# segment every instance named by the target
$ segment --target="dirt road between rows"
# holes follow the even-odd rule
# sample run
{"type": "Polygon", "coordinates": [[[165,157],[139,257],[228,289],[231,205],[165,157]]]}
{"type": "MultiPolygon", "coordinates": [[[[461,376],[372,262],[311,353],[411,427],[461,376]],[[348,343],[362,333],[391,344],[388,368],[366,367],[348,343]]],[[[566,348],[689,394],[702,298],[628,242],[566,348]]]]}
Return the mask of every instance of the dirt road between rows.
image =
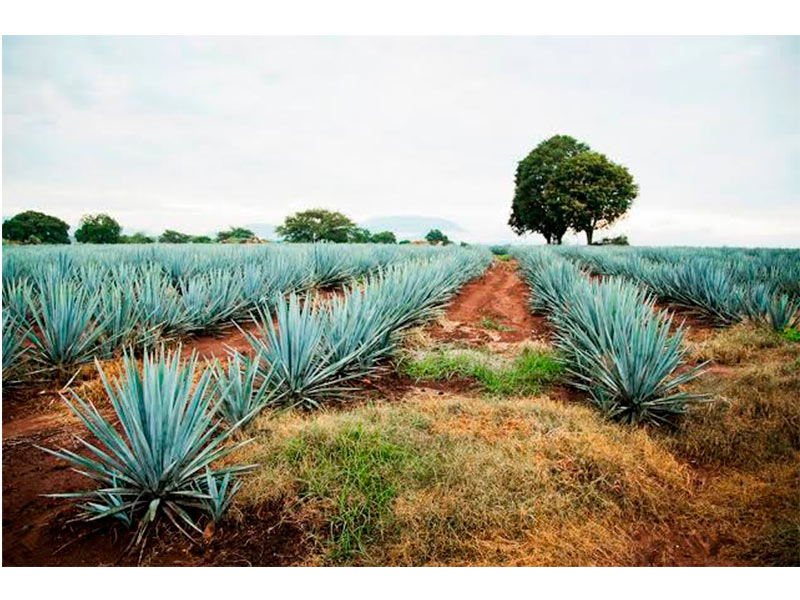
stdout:
{"type": "Polygon", "coordinates": [[[531,314],[528,287],[520,277],[516,261],[495,261],[482,276],[465,285],[446,310],[444,318],[431,328],[431,334],[436,340],[458,342],[473,346],[495,343],[512,344],[531,339],[547,339],[551,330],[545,317],[531,314]]]}

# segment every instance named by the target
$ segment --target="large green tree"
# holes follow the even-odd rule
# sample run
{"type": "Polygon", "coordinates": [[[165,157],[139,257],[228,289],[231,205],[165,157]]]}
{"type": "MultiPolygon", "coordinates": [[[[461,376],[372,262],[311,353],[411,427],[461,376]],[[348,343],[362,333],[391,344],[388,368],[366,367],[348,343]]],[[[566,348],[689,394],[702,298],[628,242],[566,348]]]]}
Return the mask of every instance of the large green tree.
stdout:
{"type": "Polygon", "coordinates": [[[570,227],[571,214],[568,206],[547,195],[546,190],[547,183],[565,160],[590,151],[589,145],[565,135],[556,135],[539,144],[518,164],[515,180],[515,192],[509,224],[518,235],[527,232],[541,233],[549,244],[560,244],[564,235],[570,227]]]}
{"type": "Polygon", "coordinates": [[[444,234],[438,229],[432,229],[426,234],[425,238],[430,244],[435,245],[440,244],[444,246],[451,243],[448,237],[444,234]]]}
{"type": "Polygon", "coordinates": [[[94,215],[86,215],[81,219],[79,227],[75,233],[75,237],[78,242],[84,243],[107,244],[119,243],[120,239],[121,227],[119,223],[107,214],[102,213],[94,215]]]}
{"type": "Polygon", "coordinates": [[[276,227],[276,232],[287,242],[315,242],[324,241],[340,243],[348,242],[357,228],[353,221],[341,213],[322,209],[312,209],[293,214],[287,217],[282,225],[276,227]]]}
{"type": "Polygon", "coordinates": [[[370,242],[374,243],[389,244],[393,244],[397,243],[396,237],[394,233],[390,231],[383,231],[378,233],[373,234],[370,238],[370,242]]]}
{"type": "Polygon", "coordinates": [[[355,227],[350,233],[347,240],[351,243],[369,243],[372,237],[372,233],[366,228],[355,227]]]}
{"type": "Polygon", "coordinates": [[[638,192],[638,187],[631,175],[625,167],[614,163],[605,156],[594,151],[573,156],[563,161],[545,185],[545,195],[549,201],[567,207],[570,227],[586,234],[587,244],[592,244],[594,231],[608,227],[627,212],[638,192]]]}
{"type": "Polygon", "coordinates": [[[69,224],[55,217],[37,211],[27,211],[18,214],[3,223],[2,228],[2,238],[8,240],[23,243],[70,244],[68,233],[69,224]]]}

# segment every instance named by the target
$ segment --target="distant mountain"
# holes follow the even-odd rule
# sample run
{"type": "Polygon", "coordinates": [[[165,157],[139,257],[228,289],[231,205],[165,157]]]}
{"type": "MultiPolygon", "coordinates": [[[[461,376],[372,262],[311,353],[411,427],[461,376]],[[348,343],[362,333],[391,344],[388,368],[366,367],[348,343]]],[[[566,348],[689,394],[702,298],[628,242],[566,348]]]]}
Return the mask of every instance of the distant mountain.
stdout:
{"type": "Polygon", "coordinates": [[[464,232],[463,228],[456,222],[441,218],[415,215],[401,215],[397,216],[376,217],[363,221],[359,225],[368,229],[373,232],[390,231],[394,232],[399,239],[422,239],[431,229],[438,229],[448,235],[464,232]]]}

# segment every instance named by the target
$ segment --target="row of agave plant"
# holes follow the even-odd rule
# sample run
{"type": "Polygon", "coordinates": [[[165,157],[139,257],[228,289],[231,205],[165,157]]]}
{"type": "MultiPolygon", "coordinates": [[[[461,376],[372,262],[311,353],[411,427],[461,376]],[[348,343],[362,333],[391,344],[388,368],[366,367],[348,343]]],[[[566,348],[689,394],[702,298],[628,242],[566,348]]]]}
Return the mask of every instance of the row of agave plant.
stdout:
{"type": "MultiPolygon", "coordinates": [[[[153,250],[111,250],[95,247],[92,253],[82,248],[77,253],[85,259],[71,258],[69,251],[51,249],[47,252],[31,249],[15,249],[17,261],[4,255],[4,268],[12,265],[3,277],[3,374],[5,383],[20,374],[54,371],[60,376],[95,357],[106,358],[128,346],[141,346],[200,332],[208,332],[231,325],[232,319],[245,317],[251,310],[268,307],[270,301],[281,294],[338,284],[391,265],[435,255],[432,248],[420,253],[416,248],[385,250],[377,248],[378,259],[366,260],[364,247],[302,246],[252,253],[241,247],[242,255],[203,249],[190,253],[180,247],[153,250]],[[30,255],[53,259],[48,263],[29,262],[30,255]],[[117,264],[107,262],[108,255],[119,257],[117,264]],[[231,256],[236,258],[227,266],[220,261],[231,256]],[[87,262],[85,256],[101,258],[87,262]]],[[[436,249],[445,254],[453,251],[436,249]]]]}
{"type": "Polygon", "coordinates": [[[681,386],[696,378],[701,372],[703,365],[685,368],[681,326],[673,331],[671,314],[655,308],[652,296],[639,286],[620,278],[593,281],[574,264],[547,250],[537,249],[517,249],[515,253],[532,290],[531,301],[533,311],[547,313],[555,329],[555,344],[562,354],[574,386],[587,392],[594,403],[610,418],[633,424],[645,422],[663,425],[685,411],[688,404],[705,397],[680,390],[681,386]]]}
{"type": "Polygon", "coordinates": [[[201,364],[194,352],[188,360],[182,360],[180,347],[170,353],[164,346],[144,350],[141,367],[131,352],[124,351],[122,375],[108,378],[98,361],[98,369],[115,414],[112,420],[72,390],[66,403],[85,425],[95,440],[81,439],[85,454],[62,448],[45,451],[70,462],[74,468],[100,485],[89,491],[55,495],[77,500],[83,517],[90,520],[113,518],[136,530],[130,545],[144,541],[161,515],[188,535],[202,531],[202,516],[217,522],[242,484],[239,476],[255,465],[230,464],[233,457],[220,461],[249,441],[231,443],[231,437],[267,407],[318,406],[351,390],[357,380],[373,373],[392,350],[402,330],[431,316],[466,280],[483,272],[491,259],[487,251],[464,250],[387,267],[363,280],[346,285],[341,294],[325,301],[313,295],[277,295],[267,308],[258,308],[252,316],[258,328],[248,336],[253,355],[231,352],[227,360],[201,364]]]}
{"type": "Polygon", "coordinates": [[[559,253],[587,268],[594,274],[621,276],[640,284],[664,301],[698,311],[719,325],[730,325],[748,319],[781,332],[798,326],[800,322],[800,254],[794,251],[773,251],[767,250],[736,253],[741,259],[735,263],[723,249],[699,250],[694,254],[688,254],[679,249],[671,251],[661,248],[657,254],[651,249],[629,249],[563,248],[559,253]],[[789,262],[792,257],[798,262],[789,262]]]}
{"type": "MultiPolygon", "coordinates": [[[[650,262],[677,265],[689,260],[702,259],[708,260],[727,269],[738,283],[746,284],[759,283],[767,284],[779,291],[800,296],[800,249],[777,248],[685,247],[638,247],[632,248],[606,247],[609,253],[628,254],[638,256],[650,262]]],[[[596,250],[596,248],[582,248],[586,250],[596,250]]]]}
{"type": "Polygon", "coordinates": [[[135,266],[160,266],[176,284],[178,279],[215,271],[280,260],[296,264],[304,276],[318,285],[332,285],[379,267],[402,261],[410,257],[423,258],[436,255],[441,248],[374,244],[349,244],[345,246],[326,244],[207,245],[163,244],[97,245],[84,244],[68,246],[10,246],[3,249],[3,281],[24,278],[40,279],[54,270],[63,278],[81,271],[88,282],[99,282],[104,274],[122,265],[135,266]]]}

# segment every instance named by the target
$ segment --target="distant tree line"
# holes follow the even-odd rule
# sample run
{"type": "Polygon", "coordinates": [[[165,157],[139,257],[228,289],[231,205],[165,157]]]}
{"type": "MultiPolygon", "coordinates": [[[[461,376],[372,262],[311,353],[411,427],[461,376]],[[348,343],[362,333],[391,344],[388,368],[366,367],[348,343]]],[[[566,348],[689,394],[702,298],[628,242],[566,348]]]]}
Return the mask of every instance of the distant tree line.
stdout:
{"type": "MultiPolygon", "coordinates": [[[[217,233],[215,239],[205,235],[191,235],[167,229],[159,237],[149,236],[142,232],[126,235],[121,233],[122,228],[115,219],[104,213],[83,216],[75,233],[75,240],[80,243],[107,244],[144,244],[157,242],[166,243],[239,243],[255,239],[255,235],[251,230],[241,227],[234,227],[217,233]]],[[[67,223],[56,217],[33,211],[27,211],[14,216],[3,223],[2,230],[3,239],[12,242],[24,244],[70,244],[68,232],[70,227],[67,223]]]]}
{"type": "MultiPolygon", "coordinates": [[[[351,219],[339,212],[317,209],[312,209],[289,215],[275,231],[286,243],[312,243],[316,242],[392,244],[399,243],[392,231],[372,232],[365,228],[357,226],[351,219]]],[[[214,238],[204,235],[192,235],[168,228],[158,237],[139,232],[131,234],[121,234],[122,227],[114,218],[104,213],[83,216],[75,233],[75,240],[80,243],[107,244],[146,244],[155,242],[176,244],[245,243],[258,240],[253,231],[244,227],[234,227],[218,232],[214,238]]],[[[3,223],[3,239],[16,243],[31,244],[69,244],[70,240],[68,233],[70,226],[58,218],[35,211],[26,211],[15,216],[3,223]]],[[[424,238],[431,245],[448,245],[453,242],[438,229],[431,229],[424,238]]],[[[409,244],[410,240],[401,240],[399,244],[409,244]]]]}
{"type": "MultiPolygon", "coordinates": [[[[398,243],[395,234],[390,231],[385,231],[374,233],[365,228],[359,227],[347,216],[339,212],[316,208],[298,212],[287,217],[282,225],[276,227],[276,233],[281,236],[284,241],[294,243],[328,242],[335,243],[369,243],[392,244],[398,243]]],[[[438,229],[433,229],[426,234],[425,239],[430,245],[448,245],[452,243],[450,239],[438,229]]],[[[398,244],[409,244],[411,240],[401,240],[398,244]]]]}
{"type": "MultiPolygon", "coordinates": [[[[320,209],[315,209],[296,213],[286,218],[285,223],[275,229],[285,242],[373,243],[387,244],[398,243],[395,234],[390,231],[372,233],[367,229],[359,227],[343,214],[320,209]]],[[[157,242],[174,244],[243,243],[258,240],[253,231],[244,227],[234,227],[218,232],[214,238],[204,235],[192,235],[169,229],[156,238],[140,232],[127,235],[121,233],[122,228],[116,220],[107,214],[102,213],[83,216],[75,233],[75,240],[80,243],[109,244],[127,243],[144,244],[157,242]]],[[[68,232],[70,227],[67,223],[55,217],[34,211],[26,211],[15,216],[3,223],[3,239],[12,242],[27,244],[69,244],[70,240],[68,232]]],[[[446,243],[450,241],[437,230],[433,230],[429,235],[435,234],[430,243],[446,243]]]]}

